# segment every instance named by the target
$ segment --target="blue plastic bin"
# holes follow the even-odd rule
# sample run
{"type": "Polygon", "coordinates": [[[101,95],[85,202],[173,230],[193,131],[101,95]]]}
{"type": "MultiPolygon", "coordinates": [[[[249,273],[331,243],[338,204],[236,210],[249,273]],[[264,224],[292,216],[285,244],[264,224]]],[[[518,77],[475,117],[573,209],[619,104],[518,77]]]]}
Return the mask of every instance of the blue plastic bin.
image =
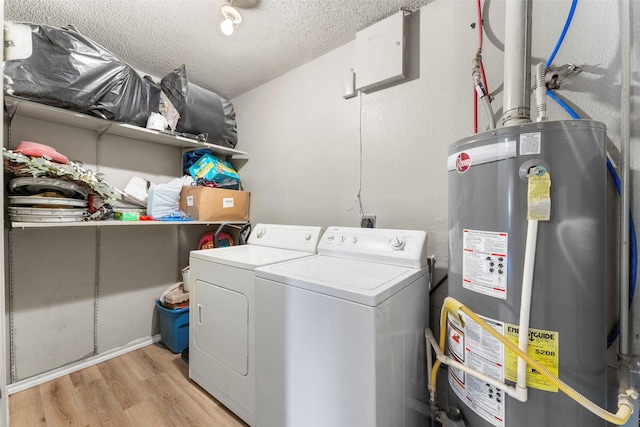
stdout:
{"type": "Polygon", "coordinates": [[[161,342],[166,346],[174,353],[180,353],[188,347],[189,341],[189,307],[175,310],[168,309],[162,306],[159,300],[156,300],[156,305],[159,313],[161,336],[161,342]]]}

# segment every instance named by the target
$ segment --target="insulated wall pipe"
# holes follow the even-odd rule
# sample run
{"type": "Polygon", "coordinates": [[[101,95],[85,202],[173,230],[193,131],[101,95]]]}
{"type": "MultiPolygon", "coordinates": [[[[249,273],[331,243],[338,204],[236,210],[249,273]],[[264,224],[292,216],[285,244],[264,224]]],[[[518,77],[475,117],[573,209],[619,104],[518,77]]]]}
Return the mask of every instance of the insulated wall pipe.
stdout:
{"type": "Polygon", "coordinates": [[[631,52],[630,48],[631,38],[631,8],[629,0],[623,0],[620,7],[621,31],[621,137],[620,162],[621,172],[620,176],[621,184],[621,205],[620,214],[621,218],[620,253],[620,290],[619,294],[620,304],[619,308],[620,316],[619,354],[624,355],[629,355],[629,248],[629,216],[630,208],[629,195],[630,125],[630,62],[631,52]]]}
{"type": "Polygon", "coordinates": [[[504,89],[502,125],[507,126],[530,122],[531,54],[531,16],[532,2],[528,0],[507,0],[505,6],[505,36],[504,71],[504,89]]]}
{"type": "MultiPolygon", "coordinates": [[[[630,246],[629,238],[630,228],[630,170],[630,138],[631,130],[630,125],[631,77],[631,17],[633,11],[629,0],[622,0],[620,9],[621,29],[621,143],[620,155],[621,178],[621,205],[620,214],[621,218],[620,245],[621,254],[620,261],[620,281],[619,285],[620,313],[619,326],[620,324],[618,366],[619,394],[624,393],[628,390],[636,390],[631,388],[629,359],[630,351],[629,345],[630,339],[629,317],[630,304],[629,297],[630,275],[629,268],[630,246]]],[[[628,421],[625,425],[636,425],[637,419],[632,422],[628,421]]]]}

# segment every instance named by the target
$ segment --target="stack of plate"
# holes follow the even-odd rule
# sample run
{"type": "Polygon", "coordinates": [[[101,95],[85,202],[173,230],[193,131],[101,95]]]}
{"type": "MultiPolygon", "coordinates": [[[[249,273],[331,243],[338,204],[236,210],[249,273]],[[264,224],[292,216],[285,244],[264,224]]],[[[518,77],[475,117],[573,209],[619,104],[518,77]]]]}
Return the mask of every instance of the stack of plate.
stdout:
{"type": "Polygon", "coordinates": [[[10,196],[8,198],[9,203],[8,214],[10,220],[18,222],[72,222],[83,221],[87,216],[87,191],[73,182],[49,178],[36,178],[20,177],[12,180],[9,185],[10,196]]]}

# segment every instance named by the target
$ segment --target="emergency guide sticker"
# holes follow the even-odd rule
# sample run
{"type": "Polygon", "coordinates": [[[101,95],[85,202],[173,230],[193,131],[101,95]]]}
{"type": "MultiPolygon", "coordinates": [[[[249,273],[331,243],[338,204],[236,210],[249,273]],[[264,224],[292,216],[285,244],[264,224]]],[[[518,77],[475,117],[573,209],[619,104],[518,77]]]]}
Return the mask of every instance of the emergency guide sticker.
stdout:
{"type": "MultiPolygon", "coordinates": [[[[504,362],[503,347],[500,342],[471,319],[461,314],[465,326],[459,325],[450,314],[447,321],[448,345],[450,357],[501,382],[504,382],[504,362]]],[[[462,372],[450,366],[449,371],[449,384],[456,394],[468,407],[485,420],[497,427],[504,427],[505,402],[506,396],[504,392],[470,375],[466,375],[462,372]]],[[[483,317],[481,318],[502,335],[505,327],[502,322],[483,317]]]]}
{"type": "Polygon", "coordinates": [[[508,261],[507,257],[508,241],[508,233],[463,229],[463,287],[470,290],[493,297],[503,299],[507,299],[507,275],[508,261]]]}

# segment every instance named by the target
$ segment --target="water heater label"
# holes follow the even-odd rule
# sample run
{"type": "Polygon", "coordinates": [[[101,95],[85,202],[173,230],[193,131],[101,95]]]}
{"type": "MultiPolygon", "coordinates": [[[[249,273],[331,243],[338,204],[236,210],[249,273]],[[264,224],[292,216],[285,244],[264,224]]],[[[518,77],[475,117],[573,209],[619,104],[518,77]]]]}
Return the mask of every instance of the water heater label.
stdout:
{"type": "Polygon", "coordinates": [[[520,135],[520,155],[529,155],[540,154],[541,140],[541,132],[534,132],[532,133],[524,133],[520,135]]]}
{"type": "MultiPolygon", "coordinates": [[[[496,379],[500,382],[504,382],[504,360],[502,344],[487,331],[471,319],[460,313],[465,326],[459,325],[449,314],[447,323],[449,356],[460,362],[496,379]]],[[[502,427],[506,424],[504,418],[506,393],[491,386],[485,382],[450,366],[449,371],[449,382],[450,386],[461,400],[471,409],[486,421],[497,427],[502,427]]],[[[504,323],[481,316],[484,321],[501,334],[504,333],[504,323]]]]}
{"type": "Polygon", "coordinates": [[[507,299],[508,233],[463,229],[463,287],[476,292],[497,298],[507,299]]]}
{"type": "MultiPolygon", "coordinates": [[[[550,372],[558,377],[559,351],[559,333],[555,331],[549,331],[530,328],[528,332],[529,337],[528,342],[528,355],[538,362],[550,372]]],[[[538,389],[553,392],[558,392],[557,386],[532,367],[527,364],[527,386],[538,389]]],[[[516,381],[517,377],[517,354],[505,348],[506,355],[505,368],[505,376],[507,380],[516,381]]],[[[518,325],[506,324],[506,331],[505,336],[514,344],[518,345],[519,328],[518,325]]]]}

